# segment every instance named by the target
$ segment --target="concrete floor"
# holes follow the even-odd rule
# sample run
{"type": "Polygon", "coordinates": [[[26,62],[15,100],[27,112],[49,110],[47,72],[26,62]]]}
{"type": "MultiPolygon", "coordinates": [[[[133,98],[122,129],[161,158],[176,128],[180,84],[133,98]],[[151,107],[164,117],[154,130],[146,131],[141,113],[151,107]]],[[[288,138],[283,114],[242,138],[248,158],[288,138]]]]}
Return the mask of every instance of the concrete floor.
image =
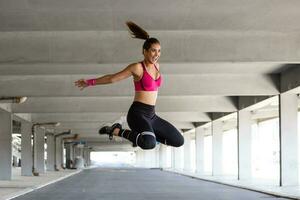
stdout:
{"type": "Polygon", "coordinates": [[[284,199],[260,193],[200,180],[184,176],[155,169],[150,170],[148,169],[122,168],[124,169],[112,168],[95,168],[87,170],[58,182],[19,197],[15,198],[15,200],[27,200],[41,199],[45,200],[56,199],[73,200],[78,199],[82,200],[87,199],[92,200],[101,199],[110,200],[114,199],[131,200],[141,200],[145,199],[150,200],[154,199],[191,200],[207,199],[210,200],[228,200],[241,199],[245,200],[270,199],[284,199]]]}
{"type": "Polygon", "coordinates": [[[204,175],[200,175],[195,173],[179,170],[170,169],[166,169],[166,172],[167,171],[180,174],[199,179],[200,180],[205,180],[213,182],[218,183],[224,184],[241,188],[245,188],[247,189],[275,195],[285,197],[296,199],[300,199],[300,186],[289,186],[279,187],[279,182],[275,180],[254,179],[250,180],[237,180],[237,177],[233,176],[218,176],[204,175]]]}
{"type": "Polygon", "coordinates": [[[1,181],[0,179],[0,200],[4,200],[11,199],[15,197],[35,190],[55,182],[63,179],[72,175],[79,173],[81,170],[64,170],[53,172],[47,172],[38,176],[21,176],[21,168],[14,168],[16,167],[12,168],[12,180],[8,181],[1,181]]]}

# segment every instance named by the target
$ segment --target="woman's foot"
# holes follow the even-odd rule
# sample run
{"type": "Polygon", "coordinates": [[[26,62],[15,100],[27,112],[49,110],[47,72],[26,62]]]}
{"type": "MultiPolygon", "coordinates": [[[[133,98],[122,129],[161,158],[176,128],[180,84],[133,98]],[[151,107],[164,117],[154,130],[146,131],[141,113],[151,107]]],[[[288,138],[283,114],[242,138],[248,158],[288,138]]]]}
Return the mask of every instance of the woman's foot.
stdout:
{"type": "Polygon", "coordinates": [[[119,135],[119,131],[122,129],[122,125],[118,123],[116,123],[111,126],[106,126],[102,127],[99,131],[99,134],[107,134],[109,135],[109,139],[112,140],[113,136],[113,135],[117,136],[119,135]]]}

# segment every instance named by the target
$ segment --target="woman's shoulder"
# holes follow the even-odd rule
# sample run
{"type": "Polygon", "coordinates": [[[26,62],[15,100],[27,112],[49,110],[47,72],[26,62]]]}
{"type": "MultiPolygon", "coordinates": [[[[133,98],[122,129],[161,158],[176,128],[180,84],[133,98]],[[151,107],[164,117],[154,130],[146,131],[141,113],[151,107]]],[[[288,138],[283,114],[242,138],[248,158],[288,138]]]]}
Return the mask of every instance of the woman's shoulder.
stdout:
{"type": "Polygon", "coordinates": [[[140,76],[143,72],[143,68],[141,62],[135,62],[137,63],[132,63],[128,66],[131,70],[133,73],[134,74],[138,76],[140,76]]]}
{"type": "Polygon", "coordinates": [[[142,62],[137,62],[129,64],[129,66],[133,66],[134,67],[143,65],[140,63],[142,62]]]}
{"type": "Polygon", "coordinates": [[[128,68],[129,67],[133,70],[142,70],[142,63],[141,62],[138,62],[134,63],[129,64],[128,68]]]}

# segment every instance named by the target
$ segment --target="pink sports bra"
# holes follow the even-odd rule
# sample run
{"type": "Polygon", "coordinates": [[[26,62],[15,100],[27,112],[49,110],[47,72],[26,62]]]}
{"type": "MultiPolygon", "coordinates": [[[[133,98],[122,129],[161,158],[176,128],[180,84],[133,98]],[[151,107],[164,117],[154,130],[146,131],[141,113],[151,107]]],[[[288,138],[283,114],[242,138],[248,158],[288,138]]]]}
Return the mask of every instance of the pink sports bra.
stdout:
{"type": "MultiPolygon", "coordinates": [[[[143,73],[142,78],[138,81],[134,81],[135,91],[157,91],[159,87],[160,87],[162,83],[162,78],[160,73],[160,75],[156,80],[152,78],[150,74],[147,71],[143,62],[141,62],[143,69],[143,73]]],[[[155,65],[154,65],[157,71],[159,71],[155,65]]]]}

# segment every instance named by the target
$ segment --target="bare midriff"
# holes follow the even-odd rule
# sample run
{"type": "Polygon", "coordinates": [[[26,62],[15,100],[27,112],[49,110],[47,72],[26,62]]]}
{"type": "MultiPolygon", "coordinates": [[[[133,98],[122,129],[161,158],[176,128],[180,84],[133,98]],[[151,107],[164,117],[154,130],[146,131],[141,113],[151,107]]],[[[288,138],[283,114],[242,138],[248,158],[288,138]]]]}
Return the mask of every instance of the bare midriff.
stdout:
{"type": "Polygon", "coordinates": [[[134,101],[138,101],[149,105],[155,105],[156,103],[157,96],[158,92],[156,91],[136,91],[135,94],[134,101]]]}

